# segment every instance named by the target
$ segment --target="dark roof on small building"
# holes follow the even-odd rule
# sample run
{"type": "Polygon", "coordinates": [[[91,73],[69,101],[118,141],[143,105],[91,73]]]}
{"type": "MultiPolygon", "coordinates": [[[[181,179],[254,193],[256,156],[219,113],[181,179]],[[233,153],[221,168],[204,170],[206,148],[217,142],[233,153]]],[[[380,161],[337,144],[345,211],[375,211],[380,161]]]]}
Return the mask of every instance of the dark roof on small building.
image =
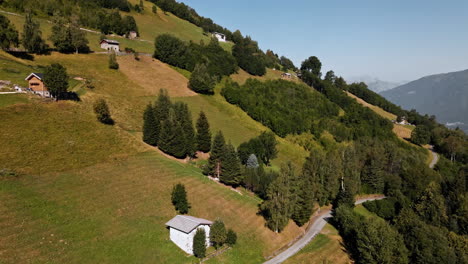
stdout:
{"type": "Polygon", "coordinates": [[[185,233],[189,233],[200,225],[210,225],[214,222],[205,219],[193,217],[193,216],[182,215],[178,215],[176,216],[166,223],[166,227],[167,226],[174,228],[185,233]]]}
{"type": "Polygon", "coordinates": [[[115,40],[105,39],[104,39],[99,43],[105,42],[112,45],[119,45],[119,42],[115,40]]]}
{"type": "Polygon", "coordinates": [[[43,78],[43,74],[41,73],[32,73],[26,77],[25,80],[29,80],[34,76],[40,80],[44,79],[43,78]]]}

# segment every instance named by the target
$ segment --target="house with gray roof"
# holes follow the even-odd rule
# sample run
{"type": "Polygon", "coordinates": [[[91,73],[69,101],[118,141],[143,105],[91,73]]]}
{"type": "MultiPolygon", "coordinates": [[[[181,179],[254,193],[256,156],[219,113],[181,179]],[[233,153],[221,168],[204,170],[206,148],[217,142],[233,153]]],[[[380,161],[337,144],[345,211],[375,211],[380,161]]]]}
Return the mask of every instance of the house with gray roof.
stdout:
{"type": "Polygon", "coordinates": [[[102,39],[100,43],[101,48],[106,50],[109,51],[119,52],[120,51],[119,42],[115,40],[106,39],[102,39]]]}
{"type": "Polygon", "coordinates": [[[210,228],[213,222],[208,220],[191,216],[183,215],[177,215],[165,224],[170,229],[170,240],[172,241],[179,247],[184,251],[189,254],[193,254],[193,239],[197,230],[201,228],[205,230],[206,236],[206,242],[207,248],[210,244],[209,236],[210,234],[210,228]]]}

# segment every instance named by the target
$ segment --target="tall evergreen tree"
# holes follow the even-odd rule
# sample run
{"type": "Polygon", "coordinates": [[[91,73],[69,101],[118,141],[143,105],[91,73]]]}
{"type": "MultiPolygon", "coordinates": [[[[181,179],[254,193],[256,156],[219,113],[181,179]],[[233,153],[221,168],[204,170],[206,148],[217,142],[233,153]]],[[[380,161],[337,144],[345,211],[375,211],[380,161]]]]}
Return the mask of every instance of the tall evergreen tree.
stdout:
{"type": "Polygon", "coordinates": [[[184,185],[179,183],[174,186],[172,192],[171,197],[172,203],[177,211],[182,214],[184,214],[188,213],[190,206],[187,198],[187,194],[184,185]]]}
{"type": "Polygon", "coordinates": [[[200,228],[196,231],[193,241],[193,251],[194,255],[198,258],[204,258],[206,255],[206,233],[204,229],[200,228]]]}
{"type": "Polygon", "coordinates": [[[176,117],[175,110],[171,108],[169,112],[169,117],[161,123],[161,128],[159,136],[159,140],[158,145],[161,150],[166,153],[174,156],[177,158],[185,158],[186,154],[185,136],[181,125],[178,121],[176,117]]]}
{"type": "Polygon", "coordinates": [[[246,165],[247,168],[252,169],[252,168],[255,169],[259,167],[259,165],[257,157],[256,158],[255,154],[251,154],[247,160],[246,165]]]}
{"type": "Polygon", "coordinates": [[[169,112],[172,107],[172,104],[169,96],[166,89],[161,89],[159,92],[158,98],[157,98],[155,106],[155,114],[158,121],[161,122],[167,119],[169,115],[169,112]]]}
{"type": "Polygon", "coordinates": [[[197,64],[194,69],[190,78],[189,83],[189,88],[198,93],[208,94],[212,94],[214,89],[215,84],[215,80],[214,79],[209,73],[206,65],[204,64],[197,64]]]}
{"type": "Polygon", "coordinates": [[[222,162],[222,173],[220,177],[220,181],[228,185],[236,186],[240,184],[242,180],[241,173],[241,164],[239,160],[238,156],[234,148],[231,143],[225,144],[225,150],[223,154],[222,162]]]}
{"type": "Polygon", "coordinates": [[[54,63],[49,66],[47,66],[44,72],[44,76],[43,80],[45,85],[54,97],[58,100],[63,93],[67,91],[68,87],[68,75],[65,67],[58,63],[54,63]]]}
{"type": "Polygon", "coordinates": [[[192,117],[189,109],[187,104],[181,102],[177,102],[173,106],[176,112],[176,116],[179,123],[183,131],[183,140],[185,147],[185,154],[191,157],[194,156],[196,147],[195,142],[195,131],[193,127],[192,117]]]}
{"type": "Polygon", "coordinates": [[[204,112],[202,111],[201,111],[198,119],[196,125],[197,132],[196,136],[196,140],[197,148],[198,150],[206,153],[210,151],[211,147],[211,134],[209,124],[206,116],[204,112]]]}
{"type": "Polygon", "coordinates": [[[210,229],[210,241],[213,246],[217,249],[223,245],[226,241],[227,237],[227,232],[223,221],[217,219],[212,225],[210,229]]]}
{"type": "Polygon", "coordinates": [[[294,195],[295,191],[295,182],[296,174],[291,163],[282,166],[281,171],[277,178],[269,185],[267,192],[267,200],[262,203],[261,208],[266,218],[267,226],[272,230],[276,232],[281,232],[286,226],[294,210],[295,199],[294,195]]]}
{"type": "Polygon", "coordinates": [[[143,129],[143,140],[144,142],[153,146],[156,146],[158,141],[158,136],[159,129],[158,131],[159,126],[157,123],[160,121],[156,120],[156,116],[154,112],[154,108],[152,104],[148,104],[145,110],[143,118],[144,118],[143,129]]]}
{"type": "Polygon", "coordinates": [[[208,161],[208,165],[206,173],[218,178],[220,178],[220,177],[222,173],[222,164],[224,156],[225,146],[226,145],[224,137],[221,131],[219,131],[214,138],[213,143],[211,149],[210,156],[208,161]]]}
{"type": "Polygon", "coordinates": [[[48,51],[48,46],[42,38],[42,33],[40,30],[40,26],[38,22],[32,18],[32,13],[28,12],[25,17],[25,21],[23,29],[22,38],[21,36],[23,46],[28,52],[33,53],[42,54],[48,51]]]}
{"type": "Polygon", "coordinates": [[[113,50],[109,56],[109,68],[111,69],[115,69],[115,70],[119,69],[119,65],[117,61],[115,52],[113,50]]]}
{"type": "Polygon", "coordinates": [[[18,47],[19,42],[18,33],[15,28],[6,17],[2,15],[0,15],[0,48],[3,49],[7,49],[11,47],[11,46],[18,47]]]}

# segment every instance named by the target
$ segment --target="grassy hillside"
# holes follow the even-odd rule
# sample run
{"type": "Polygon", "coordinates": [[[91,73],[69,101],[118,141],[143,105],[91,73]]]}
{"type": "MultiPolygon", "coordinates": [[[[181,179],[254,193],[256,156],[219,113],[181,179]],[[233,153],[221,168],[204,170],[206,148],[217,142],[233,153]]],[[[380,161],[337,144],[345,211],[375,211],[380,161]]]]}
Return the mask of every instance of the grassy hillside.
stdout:
{"type": "MultiPolygon", "coordinates": [[[[10,262],[25,262],[29,259],[35,259],[39,262],[96,262],[110,263],[134,261],[141,262],[192,262],[194,258],[186,258],[184,253],[168,240],[168,234],[163,224],[176,214],[170,203],[169,194],[173,184],[180,181],[186,184],[192,209],[191,214],[210,219],[220,217],[239,234],[239,245],[210,262],[228,262],[257,263],[303,231],[292,222],[282,234],[277,234],[264,227],[264,219],[257,214],[259,199],[249,195],[242,196],[226,187],[207,180],[196,167],[169,160],[141,142],[142,113],[146,104],[154,99],[161,88],[169,88],[174,100],[187,102],[195,119],[202,108],[207,114],[213,131],[220,129],[235,145],[245,141],[267,129],[236,107],[229,104],[218,93],[213,96],[193,95],[187,87],[187,79],[166,65],[148,57],[136,62],[132,56],[118,58],[122,70],[114,71],[107,68],[107,54],[68,55],[53,53],[47,56],[35,56],[34,61],[22,60],[0,51],[0,78],[24,85],[23,78],[33,71],[41,71],[41,67],[56,62],[63,64],[72,78],[79,77],[92,80],[95,88],[91,90],[82,88],[79,81],[71,79],[73,86],[78,86],[81,102],[45,102],[35,97],[29,98],[22,95],[6,96],[0,95],[1,141],[0,160],[1,167],[17,171],[22,176],[12,179],[1,178],[0,197],[5,203],[0,206],[0,238],[1,261],[10,262]],[[91,105],[98,98],[106,98],[117,125],[112,127],[97,123],[91,105]],[[11,69],[16,69],[10,76],[11,69]]],[[[280,157],[272,162],[276,166],[291,159],[300,165],[307,154],[304,148],[280,138],[280,157]]]]}

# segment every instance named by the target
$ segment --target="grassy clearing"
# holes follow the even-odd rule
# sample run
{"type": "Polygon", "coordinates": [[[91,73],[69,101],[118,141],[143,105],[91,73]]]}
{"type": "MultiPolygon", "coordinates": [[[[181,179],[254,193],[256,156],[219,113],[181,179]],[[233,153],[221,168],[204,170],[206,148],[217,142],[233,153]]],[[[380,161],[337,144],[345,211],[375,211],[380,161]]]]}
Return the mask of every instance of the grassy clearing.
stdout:
{"type": "Polygon", "coordinates": [[[129,142],[129,138],[117,128],[103,125],[97,122],[93,113],[85,111],[76,103],[69,102],[49,103],[34,102],[30,104],[21,104],[0,109],[0,115],[2,122],[0,122],[0,141],[2,145],[0,152],[0,161],[1,167],[16,170],[23,173],[43,174],[48,172],[61,171],[87,166],[109,159],[122,157],[136,152],[135,143],[129,142]]]}
{"type": "Polygon", "coordinates": [[[155,59],[149,57],[143,56],[137,61],[133,56],[123,56],[118,58],[118,62],[120,63],[120,71],[128,77],[131,80],[143,88],[147,91],[147,96],[151,96],[158,93],[160,89],[166,89],[171,97],[195,96],[197,94],[188,88],[188,80],[181,74],[180,74],[167,65],[155,59]],[[155,85],[155,76],[157,79],[157,85],[155,85]]]}
{"type": "Polygon", "coordinates": [[[403,139],[410,139],[411,137],[412,130],[414,130],[414,126],[409,126],[397,124],[394,124],[393,128],[393,132],[399,137],[403,139]]]}
{"type": "Polygon", "coordinates": [[[300,264],[318,264],[333,263],[339,264],[352,263],[352,262],[342,245],[342,239],[339,235],[337,230],[331,225],[327,224],[321,232],[321,233],[316,236],[313,241],[306,246],[298,253],[286,261],[285,264],[300,264]]]}
{"type": "Polygon", "coordinates": [[[25,94],[0,94],[0,108],[17,104],[21,104],[28,103],[29,101],[29,97],[25,94]]]}
{"type": "MultiPolygon", "coordinates": [[[[227,140],[232,142],[236,146],[252,138],[258,136],[262,131],[266,131],[269,129],[251,118],[237,106],[229,104],[219,93],[220,85],[218,85],[215,95],[210,96],[202,95],[191,97],[175,98],[175,100],[184,102],[188,104],[193,116],[193,119],[196,120],[200,111],[204,111],[210,123],[211,129],[213,134],[220,129],[227,140]]],[[[308,154],[308,152],[297,144],[293,143],[289,140],[277,137],[279,143],[278,147],[279,153],[278,158],[272,161],[273,165],[276,169],[284,162],[291,161],[298,166],[301,166],[308,154]]]]}
{"type": "MultiPolygon", "coordinates": [[[[238,72],[230,76],[233,80],[241,84],[245,83],[247,79],[251,78],[263,81],[268,80],[281,79],[281,74],[283,73],[282,71],[269,69],[267,67],[267,73],[263,76],[254,76],[241,69],[238,70],[238,72]]],[[[295,77],[292,77],[292,79],[286,79],[289,80],[297,82],[301,81],[295,77]]]]}
{"type": "Polygon", "coordinates": [[[370,104],[366,102],[360,98],[354,95],[349,92],[347,92],[348,96],[352,97],[352,98],[356,99],[357,102],[371,109],[375,112],[381,116],[390,120],[396,120],[396,115],[393,114],[388,112],[377,106],[370,104]]]}

